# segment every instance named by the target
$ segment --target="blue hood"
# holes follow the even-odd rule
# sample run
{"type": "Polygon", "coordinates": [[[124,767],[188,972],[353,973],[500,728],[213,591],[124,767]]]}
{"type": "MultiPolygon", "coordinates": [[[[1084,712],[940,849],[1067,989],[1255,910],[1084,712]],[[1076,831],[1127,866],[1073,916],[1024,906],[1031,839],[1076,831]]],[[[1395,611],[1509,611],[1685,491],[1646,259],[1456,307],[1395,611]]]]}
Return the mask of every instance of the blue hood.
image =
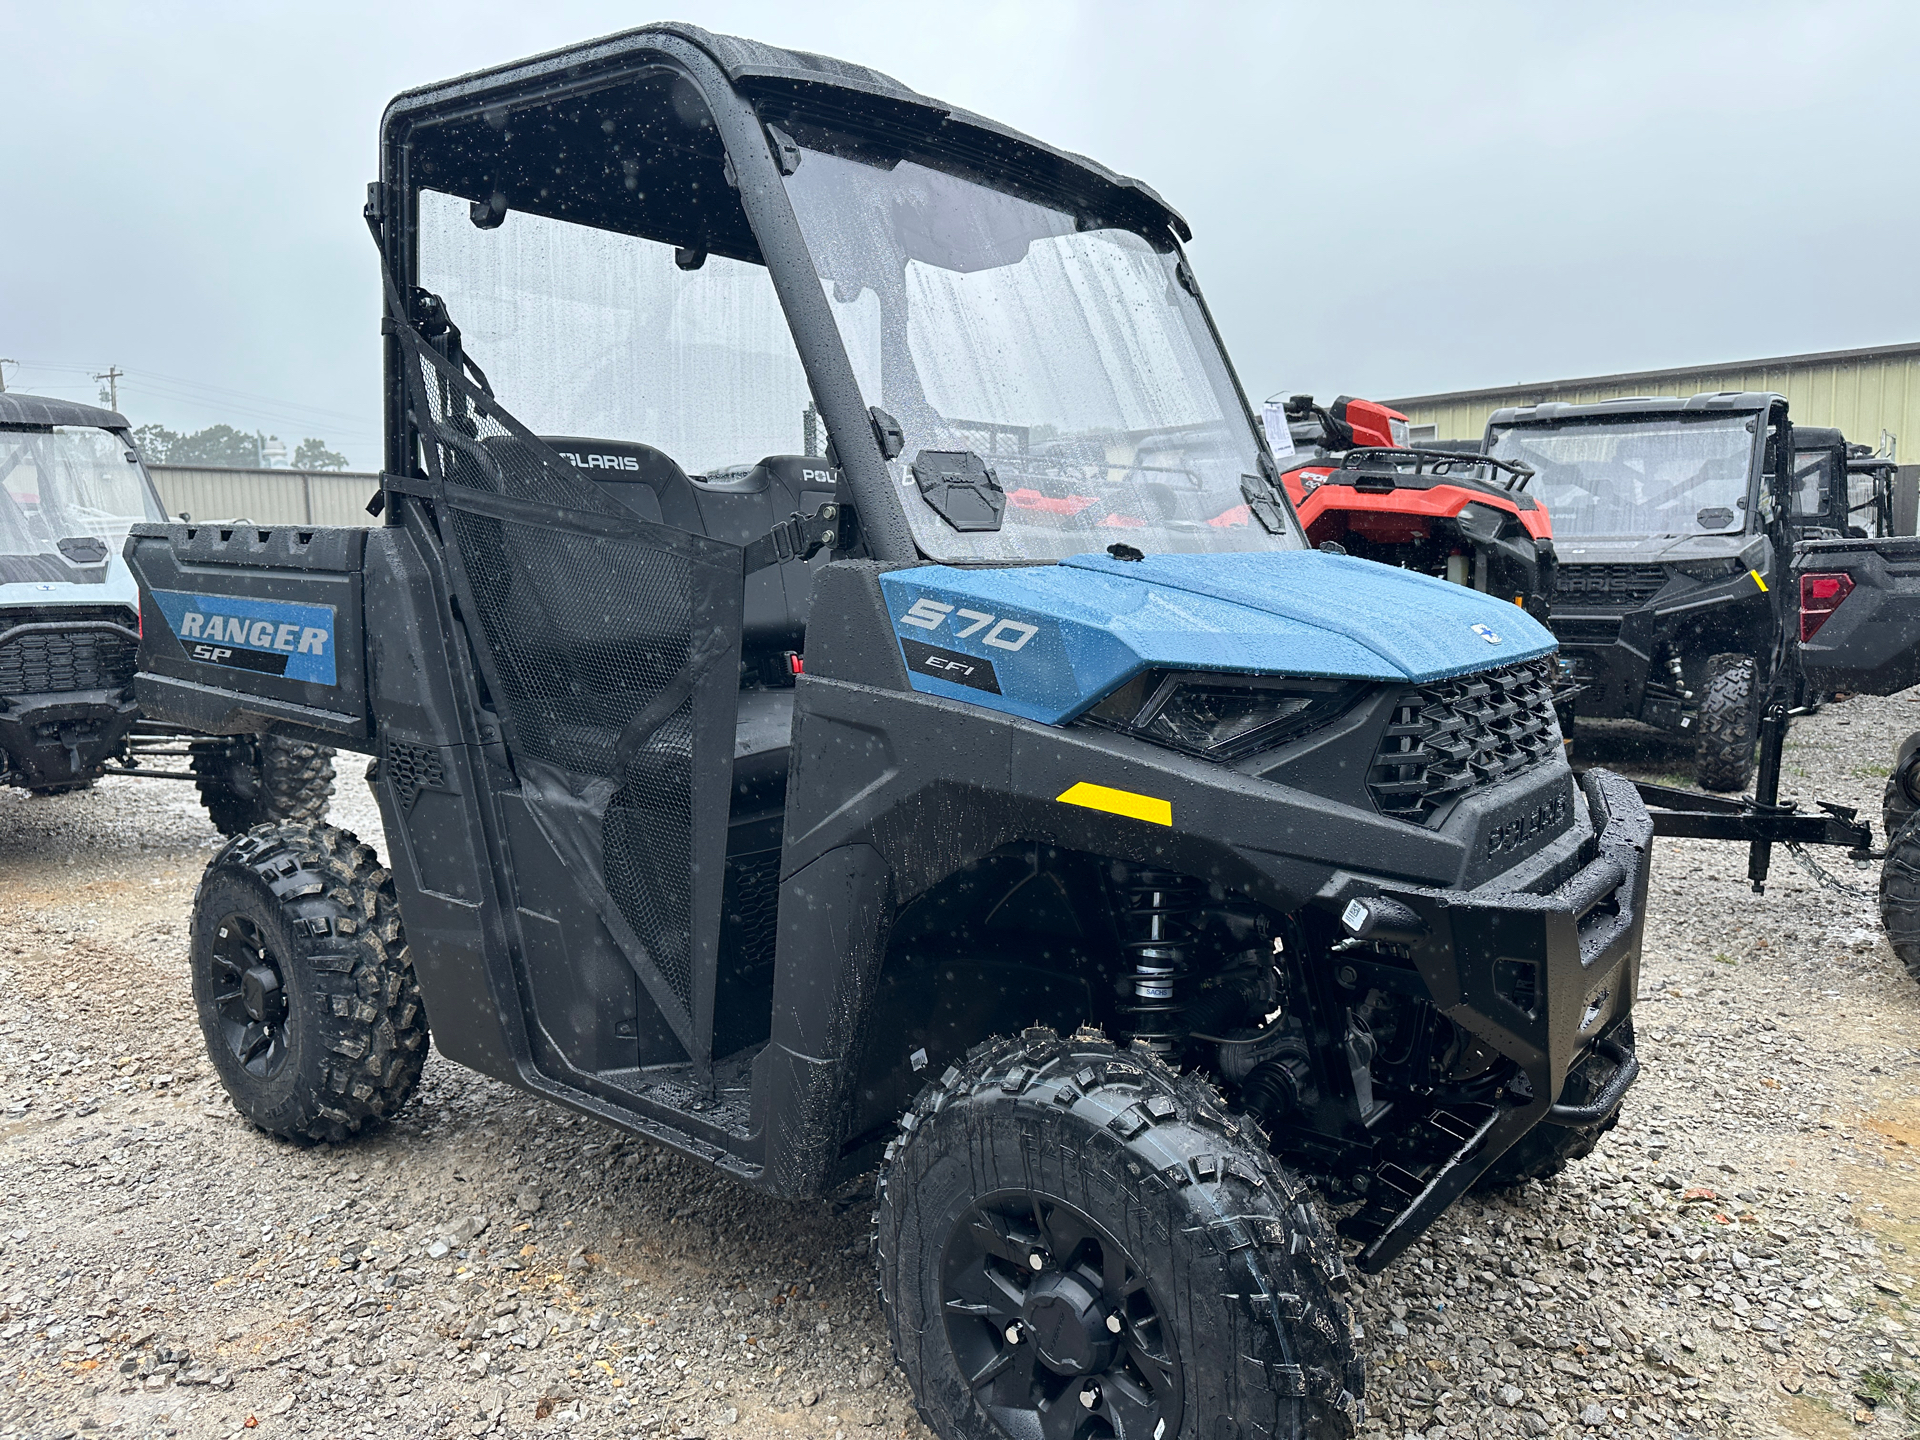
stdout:
{"type": "Polygon", "coordinates": [[[1314,551],[1153,556],[1133,563],[1094,553],[1048,565],[988,570],[927,566],[887,572],[879,577],[914,688],[1054,724],[1074,717],[1142,670],[1154,667],[1422,683],[1537,658],[1556,648],[1550,632],[1519,609],[1480,592],[1369,561],[1314,551]]]}

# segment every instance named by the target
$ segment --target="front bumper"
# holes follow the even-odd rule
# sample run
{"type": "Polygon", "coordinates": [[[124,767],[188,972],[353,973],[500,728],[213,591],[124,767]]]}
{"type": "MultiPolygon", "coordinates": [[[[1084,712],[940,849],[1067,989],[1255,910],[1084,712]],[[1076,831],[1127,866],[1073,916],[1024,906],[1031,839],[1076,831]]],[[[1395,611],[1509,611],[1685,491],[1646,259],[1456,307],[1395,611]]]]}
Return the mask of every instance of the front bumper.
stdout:
{"type": "Polygon", "coordinates": [[[1553,627],[1561,643],[1561,655],[1571,668],[1574,681],[1580,688],[1576,712],[1591,718],[1641,718],[1647,695],[1653,641],[1650,624],[1632,623],[1651,619],[1649,611],[1624,615],[1614,612],[1602,614],[1554,614],[1553,627]]]}
{"type": "MultiPolygon", "coordinates": [[[[1404,949],[1436,1009],[1516,1065],[1518,1072],[1494,1102],[1473,1113],[1435,1114],[1435,1127],[1461,1139],[1453,1155],[1394,1201],[1378,1195],[1379,1228],[1360,1254],[1361,1268],[1375,1272],[1396,1257],[1533,1125],[1571,1118],[1552,1116],[1571,1068],[1630,1012],[1637,988],[1654,824],[1631,781],[1597,768],[1580,777],[1591,828],[1578,839],[1577,868],[1542,894],[1500,890],[1498,881],[1469,891],[1384,887],[1374,889],[1412,917],[1400,932],[1379,937],[1404,949]]],[[[1364,878],[1350,877],[1337,903],[1366,898],[1364,878]]]]}
{"type": "Polygon", "coordinates": [[[1555,608],[1550,625],[1581,689],[1576,713],[1591,718],[1627,718],[1680,734],[1691,731],[1695,707],[1662,657],[1700,657],[1723,650],[1748,651],[1767,645],[1774,621],[1768,596],[1745,575],[1700,585],[1638,608],[1593,607],[1570,603],[1555,608]]]}
{"type": "Polygon", "coordinates": [[[139,705],[119,691],[82,691],[38,696],[12,697],[0,704],[0,774],[7,783],[32,789],[68,784],[91,778],[106,761],[118,754],[139,714],[139,705]]]}

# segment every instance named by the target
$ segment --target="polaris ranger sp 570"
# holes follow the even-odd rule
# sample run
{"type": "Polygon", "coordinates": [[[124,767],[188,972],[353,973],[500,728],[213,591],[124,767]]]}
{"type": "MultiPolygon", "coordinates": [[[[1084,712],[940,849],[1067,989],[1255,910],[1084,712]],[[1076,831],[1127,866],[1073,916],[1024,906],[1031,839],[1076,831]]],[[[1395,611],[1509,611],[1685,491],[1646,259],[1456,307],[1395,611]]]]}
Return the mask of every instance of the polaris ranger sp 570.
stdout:
{"type": "Polygon", "coordinates": [[[214,731],[273,724],[373,754],[391,872],[354,838],[324,827],[262,826],[214,859],[194,902],[192,980],[211,1057],[241,1112],[278,1134],[344,1140],[406,1103],[431,1034],[447,1057],[785,1194],[823,1195],[877,1167],[876,1263],[896,1350],[929,1422],[944,1436],[1348,1435],[1361,1415],[1345,1261],[1319,1207],[1339,1202],[1363,1269],[1383,1267],[1470,1186],[1548,1173],[1592,1147],[1637,1071],[1631,1035],[1650,825],[1630,786],[1567,769],[1549,700],[1552,636],[1509,603],[1423,576],[1308,550],[1181,251],[1188,227],[1147,187],[854,65],[663,24],[402,95],[388,109],[369,211],[388,279],[385,523],[370,531],[151,526],[131,542],[145,606],[142,701],[214,731]],[[825,461],[797,454],[812,405],[831,437],[825,461]],[[218,622],[224,655],[194,649],[218,622]]]}

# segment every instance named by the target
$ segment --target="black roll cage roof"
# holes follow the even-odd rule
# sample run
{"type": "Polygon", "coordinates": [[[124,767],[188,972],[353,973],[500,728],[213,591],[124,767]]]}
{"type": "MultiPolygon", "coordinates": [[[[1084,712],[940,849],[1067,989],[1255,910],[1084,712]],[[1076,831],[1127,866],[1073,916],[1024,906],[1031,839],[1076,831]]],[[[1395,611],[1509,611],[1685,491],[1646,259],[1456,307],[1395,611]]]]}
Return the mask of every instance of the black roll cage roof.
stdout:
{"type": "Polygon", "coordinates": [[[1187,222],[1151,187],[1077,153],[1064,151],[986,117],[917,92],[881,71],[831,57],[781,48],[746,38],[717,34],[683,22],[661,22],[402,92],[388,104],[381,126],[383,148],[404,129],[447,112],[472,108],[495,96],[534,99],[591,83],[596,76],[617,77],[628,75],[648,52],[660,53],[662,39],[680,40],[712,60],[733,88],[776,112],[783,105],[805,110],[827,99],[834,110],[863,118],[876,128],[905,134],[959,153],[973,151],[991,155],[996,170],[1024,172],[1050,190],[1092,202],[1096,209],[1132,224],[1167,227],[1184,243],[1193,237],[1187,222]]]}
{"type": "MultiPolygon", "coordinates": [[[[809,120],[933,155],[1017,187],[1070,202],[1077,212],[1178,245],[1192,236],[1187,222],[1147,185],[973,113],[927,97],[868,67],[672,23],[651,25],[402,93],[388,105],[381,122],[381,180],[370,188],[367,213],[400,296],[411,297],[417,270],[411,153],[416,130],[475,121],[505,132],[514,112],[669,72],[692,84],[710,115],[727,186],[734,190],[750,236],[730,236],[732,249],[767,266],[856,510],[867,551],[880,560],[916,561],[921,558],[887,468],[878,419],[870,416],[784,187],[792,141],[779,127],[809,120]]],[[[407,414],[399,340],[385,336],[385,470],[404,476],[414,469],[415,439],[407,414]]],[[[1185,271],[1190,289],[1238,393],[1247,427],[1258,443],[1259,426],[1205,302],[1185,271]]],[[[567,218],[565,197],[542,190],[539,203],[516,207],[567,218]]],[[[696,201],[680,217],[690,223],[719,212],[696,201]]],[[[1261,467],[1277,485],[1277,471],[1260,444],[1261,467]]],[[[489,158],[469,152],[456,158],[484,168],[489,158]]],[[[478,217],[488,197],[468,193],[478,217]]]]}
{"type": "Polygon", "coordinates": [[[1549,402],[1530,406],[1504,407],[1493,412],[1486,423],[1489,435],[1495,427],[1618,418],[1654,417],[1724,412],[1763,413],[1786,403],[1784,397],[1772,392],[1704,392],[1688,398],[1668,397],[1630,397],[1584,404],[1549,402]]]}
{"type": "Polygon", "coordinates": [[[117,432],[127,432],[130,428],[127,420],[117,412],[72,401],[13,392],[0,392],[0,427],[51,427],[55,426],[97,428],[117,432]]]}

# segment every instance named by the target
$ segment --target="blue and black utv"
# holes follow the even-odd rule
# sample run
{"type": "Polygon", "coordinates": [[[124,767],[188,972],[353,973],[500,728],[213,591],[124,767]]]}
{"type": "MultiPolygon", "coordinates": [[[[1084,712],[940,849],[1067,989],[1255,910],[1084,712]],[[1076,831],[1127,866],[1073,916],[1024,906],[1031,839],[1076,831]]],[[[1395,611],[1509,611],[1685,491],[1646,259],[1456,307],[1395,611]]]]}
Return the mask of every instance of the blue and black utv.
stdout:
{"type": "Polygon", "coordinates": [[[211,862],[192,916],[193,987],[212,1060],[240,1111],[275,1134],[344,1141],[407,1103],[431,1036],[446,1057],[784,1195],[828,1195],[877,1170],[876,1259],[895,1348],[928,1422],[944,1437],[1349,1435],[1362,1415],[1344,1236],[1362,1270],[1382,1269],[1470,1187],[1548,1174],[1592,1148],[1637,1072],[1631,1027],[1649,863],[1650,821],[1630,785],[1566,765],[1552,709],[1553,638],[1516,607],[1458,585],[1308,549],[1182,252],[1188,226],[1146,186],[852,64],[662,24],[404,94],[387,109],[368,210],[386,278],[386,467],[373,530],[143,525],[127,551],[143,589],[142,704],[171,721],[225,734],[273,728],[372,754],[388,859],[338,829],[261,826],[211,862]],[[825,419],[825,455],[806,454],[812,413],[825,419]]]}
{"type": "Polygon", "coordinates": [[[48,796],[87,788],[104,773],[193,780],[216,827],[231,836],[273,819],[323,820],[332,792],[331,749],[271,733],[212,737],[142,720],[133,692],[140,623],[138,590],[119,551],[133,524],[161,520],[165,512],[121,414],[67,401],[0,391],[0,782],[48,796]],[[185,771],[154,766],[167,757],[189,761],[185,771]]]}

